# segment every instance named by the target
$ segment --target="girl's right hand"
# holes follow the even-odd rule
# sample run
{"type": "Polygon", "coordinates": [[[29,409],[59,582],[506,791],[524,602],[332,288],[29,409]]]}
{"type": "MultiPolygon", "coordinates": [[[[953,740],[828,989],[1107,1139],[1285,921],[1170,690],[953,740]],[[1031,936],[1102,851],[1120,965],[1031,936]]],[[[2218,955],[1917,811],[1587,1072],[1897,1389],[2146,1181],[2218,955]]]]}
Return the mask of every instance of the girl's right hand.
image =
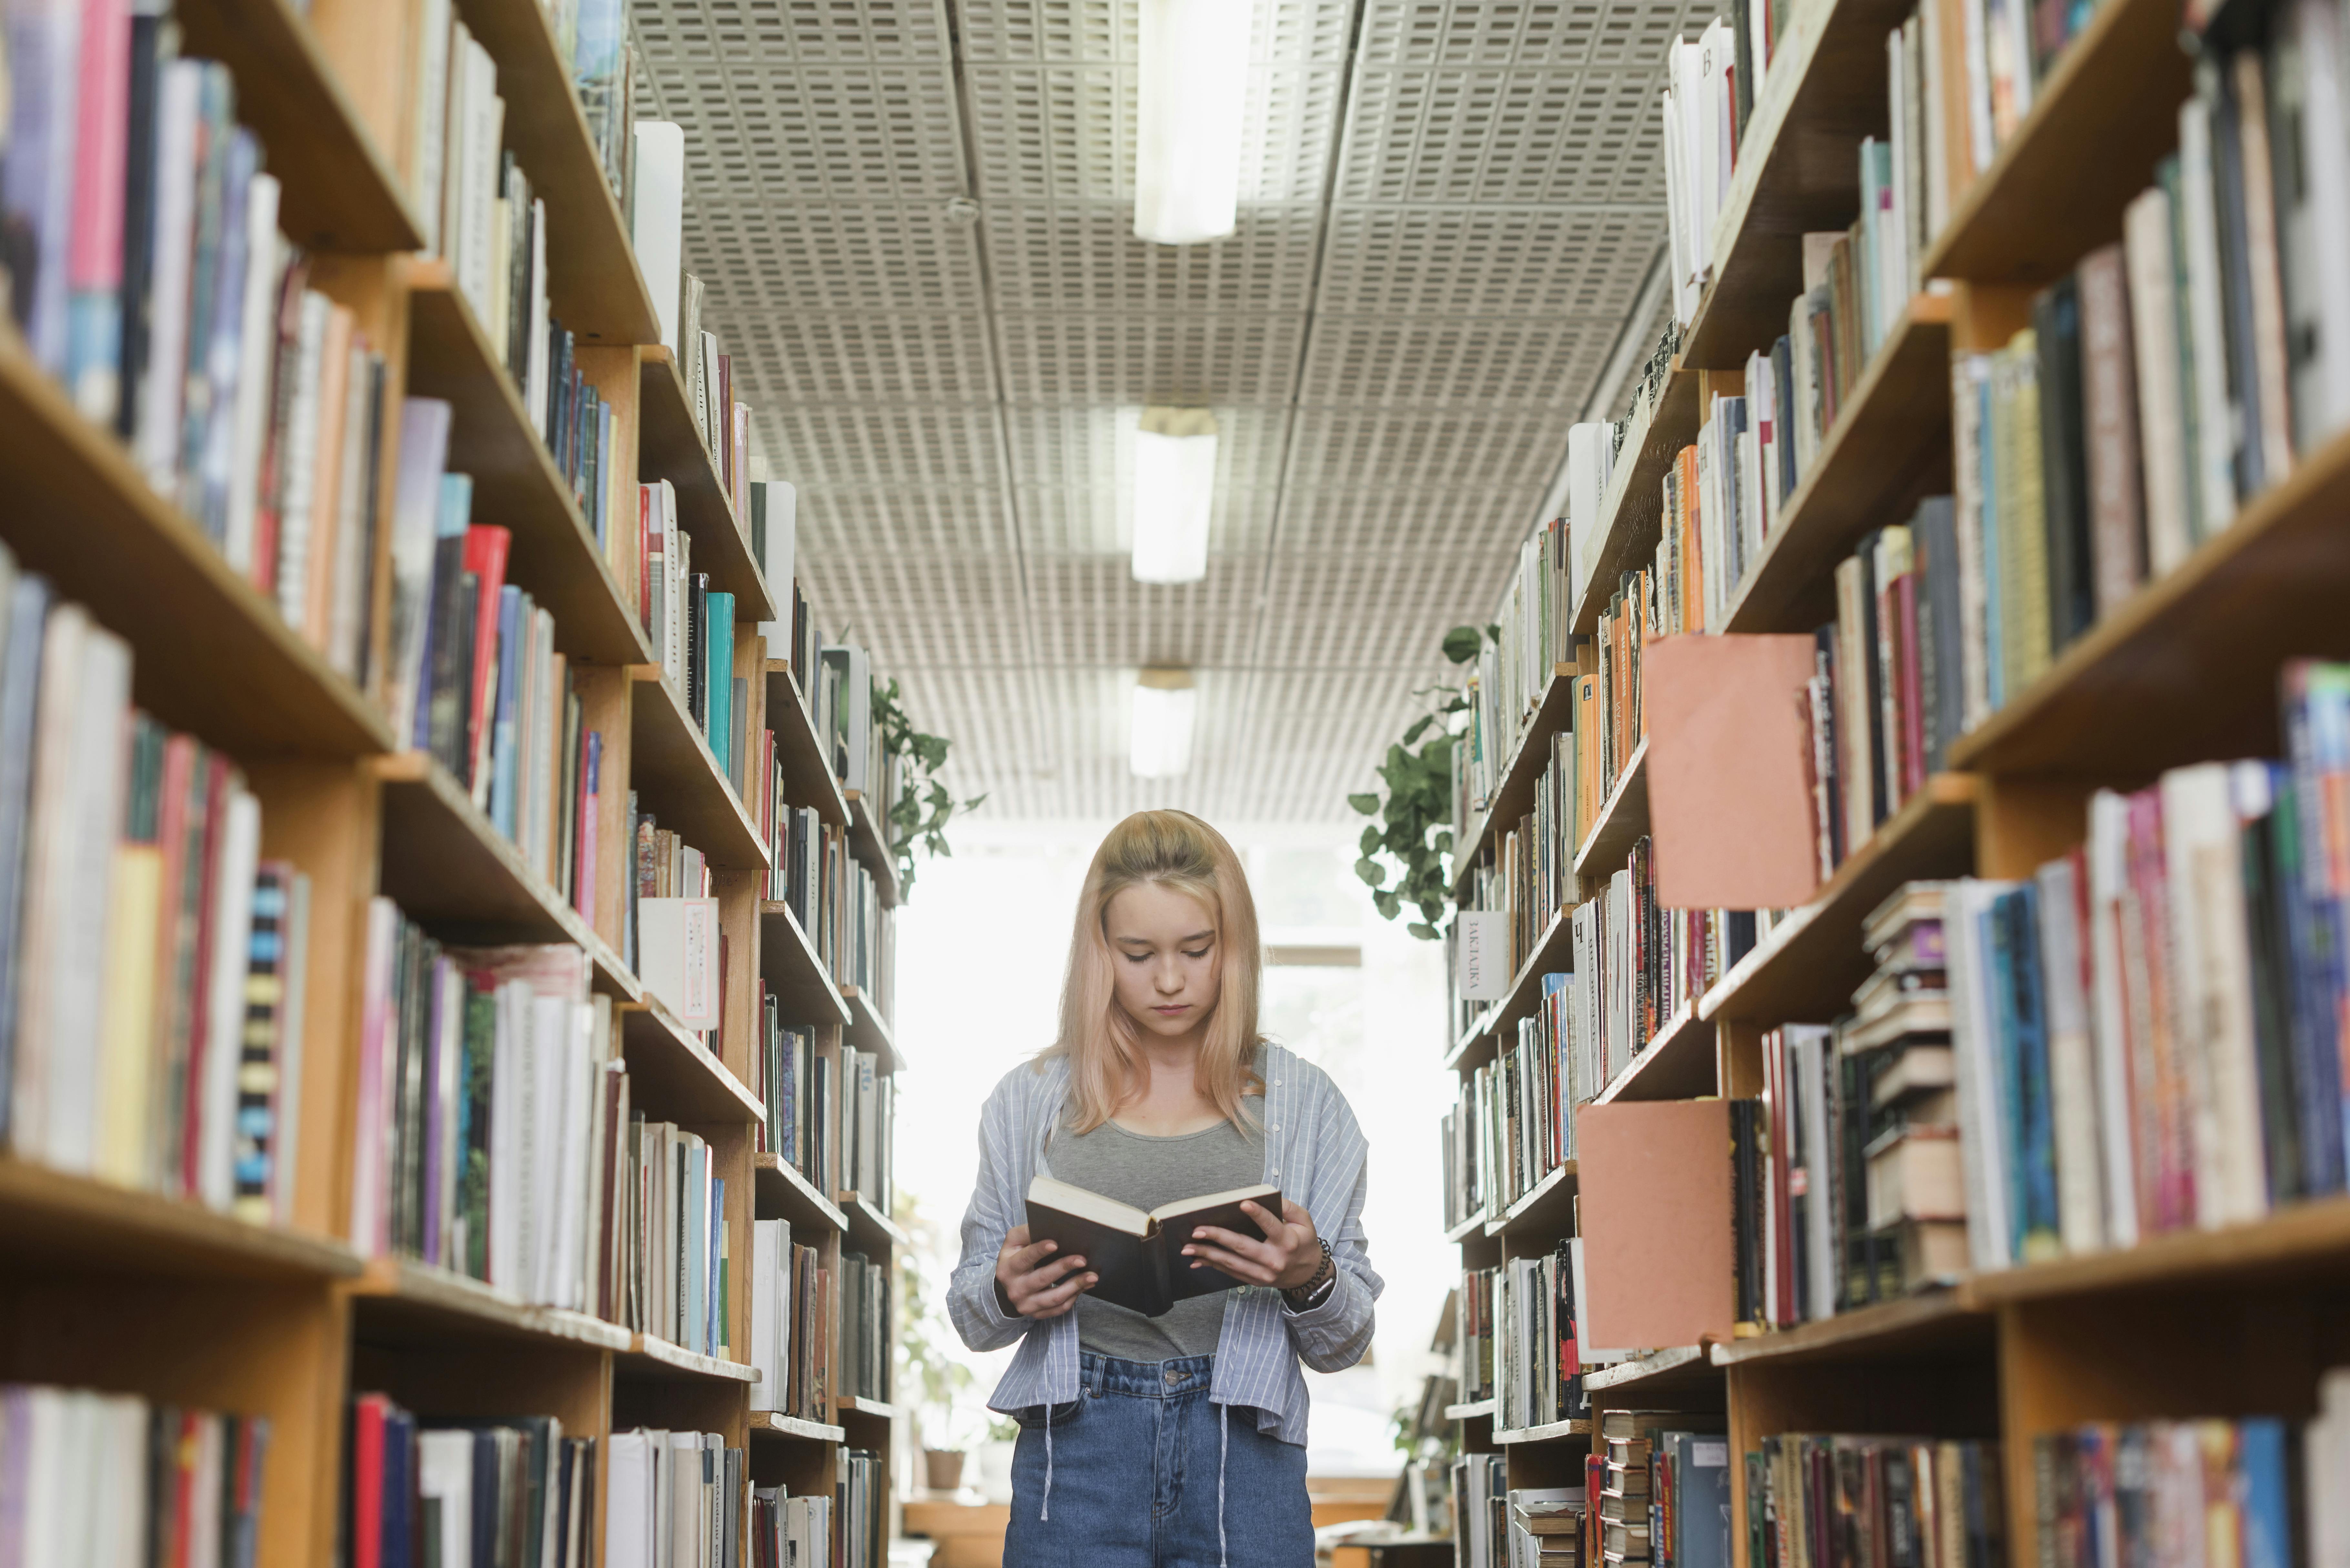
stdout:
{"type": "Polygon", "coordinates": [[[1082,1272],[1086,1261],[1080,1256],[1051,1258],[1058,1244],[1049,1240],[1031,1244],[1027,1226],[1013,1227],[999,1251],[995,1277],[999,1292],[1015,1314],[1032,1319],[1048,1319],[1070,1311],[1080,1293],[1097,1282],[1097,1276],[1082,1272]]]}

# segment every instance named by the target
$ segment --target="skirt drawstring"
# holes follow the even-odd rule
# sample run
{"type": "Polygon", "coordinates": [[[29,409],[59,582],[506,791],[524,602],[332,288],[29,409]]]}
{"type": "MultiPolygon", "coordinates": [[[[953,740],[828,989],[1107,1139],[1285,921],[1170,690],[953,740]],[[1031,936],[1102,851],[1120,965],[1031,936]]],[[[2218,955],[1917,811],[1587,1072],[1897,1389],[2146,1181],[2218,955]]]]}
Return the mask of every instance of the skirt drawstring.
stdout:
{"type": "Polygon", "coordinates": [[[1218,1501],[1218,1521],[1220,1568],[1228,1568],[1224,1515],[1225,1501],[1225,1465],[1228,1455],[1229,1438],[1229,1405],[1219,1404],[1220,1440],[1218,1501]]]}
{"type": "Polygon", "coordinates": [[[1040,1509],[1040,1521],[1049,1521],[1049,1501],[1053,1479],[1053,1440],[1051,1420],[1051,1405],[1048,1400],[1045,1407],[1045,1430],[1047,1464],[1043,1495],[1040,1509]]]}

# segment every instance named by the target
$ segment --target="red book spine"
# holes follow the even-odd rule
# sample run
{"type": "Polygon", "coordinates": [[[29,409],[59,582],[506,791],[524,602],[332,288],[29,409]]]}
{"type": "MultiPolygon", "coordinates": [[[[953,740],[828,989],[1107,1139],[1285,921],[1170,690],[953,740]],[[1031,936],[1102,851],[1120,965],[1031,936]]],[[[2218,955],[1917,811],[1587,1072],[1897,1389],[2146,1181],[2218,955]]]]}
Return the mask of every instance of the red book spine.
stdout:
{"type": "Polygon", "coordinates": [[[381,1568],[385,1499],[383,1494],[384,1425],[388,1402],[384,1396],[363,1395],[355,1402],[352,1470],[352,1568],[381,1568]]]}
{"type": "Polygon", "coordinates": [[[1924,700],[1918,654],[1918,574],[1913,571],[1901,576],[1895,584],[1898,652],[1901,776],[1904,798],[1922,786],[1926,776],[1926,755],[1923,725],[1924,700]]]}
{"type": "MultiPolygon", "coordinates": [[[[494,525],[474,525],[467,528],[463,569],[474,575],[478,581],[473,689],[468,706],[467,755],[473,759],[477,771],[484,760],[483,738],[498,651],[499,603],[504,581],[511,540],[510,530],[494,525]]],[[[517,627],[516,635],[528,641],[527,628],[517,627]]]]}

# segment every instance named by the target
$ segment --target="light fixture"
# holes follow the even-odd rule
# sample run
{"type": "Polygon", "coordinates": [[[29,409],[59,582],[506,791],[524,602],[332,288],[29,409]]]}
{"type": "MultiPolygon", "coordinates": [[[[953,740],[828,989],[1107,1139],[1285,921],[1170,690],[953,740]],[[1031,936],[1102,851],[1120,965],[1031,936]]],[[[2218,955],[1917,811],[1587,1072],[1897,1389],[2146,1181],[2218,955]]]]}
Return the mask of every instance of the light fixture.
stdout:
{"type": "Polygon", "coordinates": [[[1156,585],[1196,582],[1205,577],[1218,440],[1213,414],[1208,410],[1153,406],[1141,410],[1135,441],[1132,547],[1132,576],[1136,581],[1156,585]]]}
{"type": "Polygon", "coordinates": [[[1130,772],[1137,777],[1149,779],[1180,777],[1188,772],[1191,764],[1198,695],[1190,669],[1180,667],[1147,667],[1140,671],[1132,693],[1130,755],[1130,772]]]}
{"type": "Polygon", "coordinates": [[[1230,235],[1235,229],[1242,134],[1253,0],[1139,0],[1139,72],[1134,233],[1139,239],[1166,244],[1194,244],[1230,235]]]}

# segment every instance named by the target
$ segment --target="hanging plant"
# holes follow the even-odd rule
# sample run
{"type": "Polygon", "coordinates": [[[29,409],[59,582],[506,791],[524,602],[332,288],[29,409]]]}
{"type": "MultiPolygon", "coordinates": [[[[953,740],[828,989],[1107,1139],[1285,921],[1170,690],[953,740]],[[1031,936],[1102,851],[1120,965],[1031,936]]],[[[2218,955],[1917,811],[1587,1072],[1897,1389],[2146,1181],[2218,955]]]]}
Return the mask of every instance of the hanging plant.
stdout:
{"type": "MultiPolygon", "coordinates": [[[[1448,721],[1471,707],[1465,680],[1459,686],[1437,685],[1413,692],[1430,706],[1389,749],[1377,771],[1385,791],[1349,794],[1347,803],[1360,814],[1378,819],[1361,836],[1356,872],[1373,891],[1373,901],[1382,918],[1396,920],[1409,903],[1421,917],[1408,927],[1413,936],[1433,941],[1441,936],[1451,910],[1446,864],[1452,847],[1452,737],[1448,721]],[[1388,866],[1377,857],[1383,854],[1402,868],[1393,886],[1388,885],[1388,866]]],[[[1448,632],[1440,646],[1446,659],[1458,667],[1473,661],[1488,640],[1498,640],[1499,627],[1461,626],[1448,632]]]]}
{"type": "Polygon", "coordinates": [[[896,860],[901,897],[910,896],[915,878],[915,848],[938,857],[952,855],[943,830],[954,814],[973,811],[986,800],[985,794],[959,802],[935,775],[945,764],[951,743],[948,739],[916,731],[904,711],[899,683],[893,679],[874,684],[874,711],[886,754],[899,760],[899,792],[887,810],[887,825],[891,853],[896,860]]]}

